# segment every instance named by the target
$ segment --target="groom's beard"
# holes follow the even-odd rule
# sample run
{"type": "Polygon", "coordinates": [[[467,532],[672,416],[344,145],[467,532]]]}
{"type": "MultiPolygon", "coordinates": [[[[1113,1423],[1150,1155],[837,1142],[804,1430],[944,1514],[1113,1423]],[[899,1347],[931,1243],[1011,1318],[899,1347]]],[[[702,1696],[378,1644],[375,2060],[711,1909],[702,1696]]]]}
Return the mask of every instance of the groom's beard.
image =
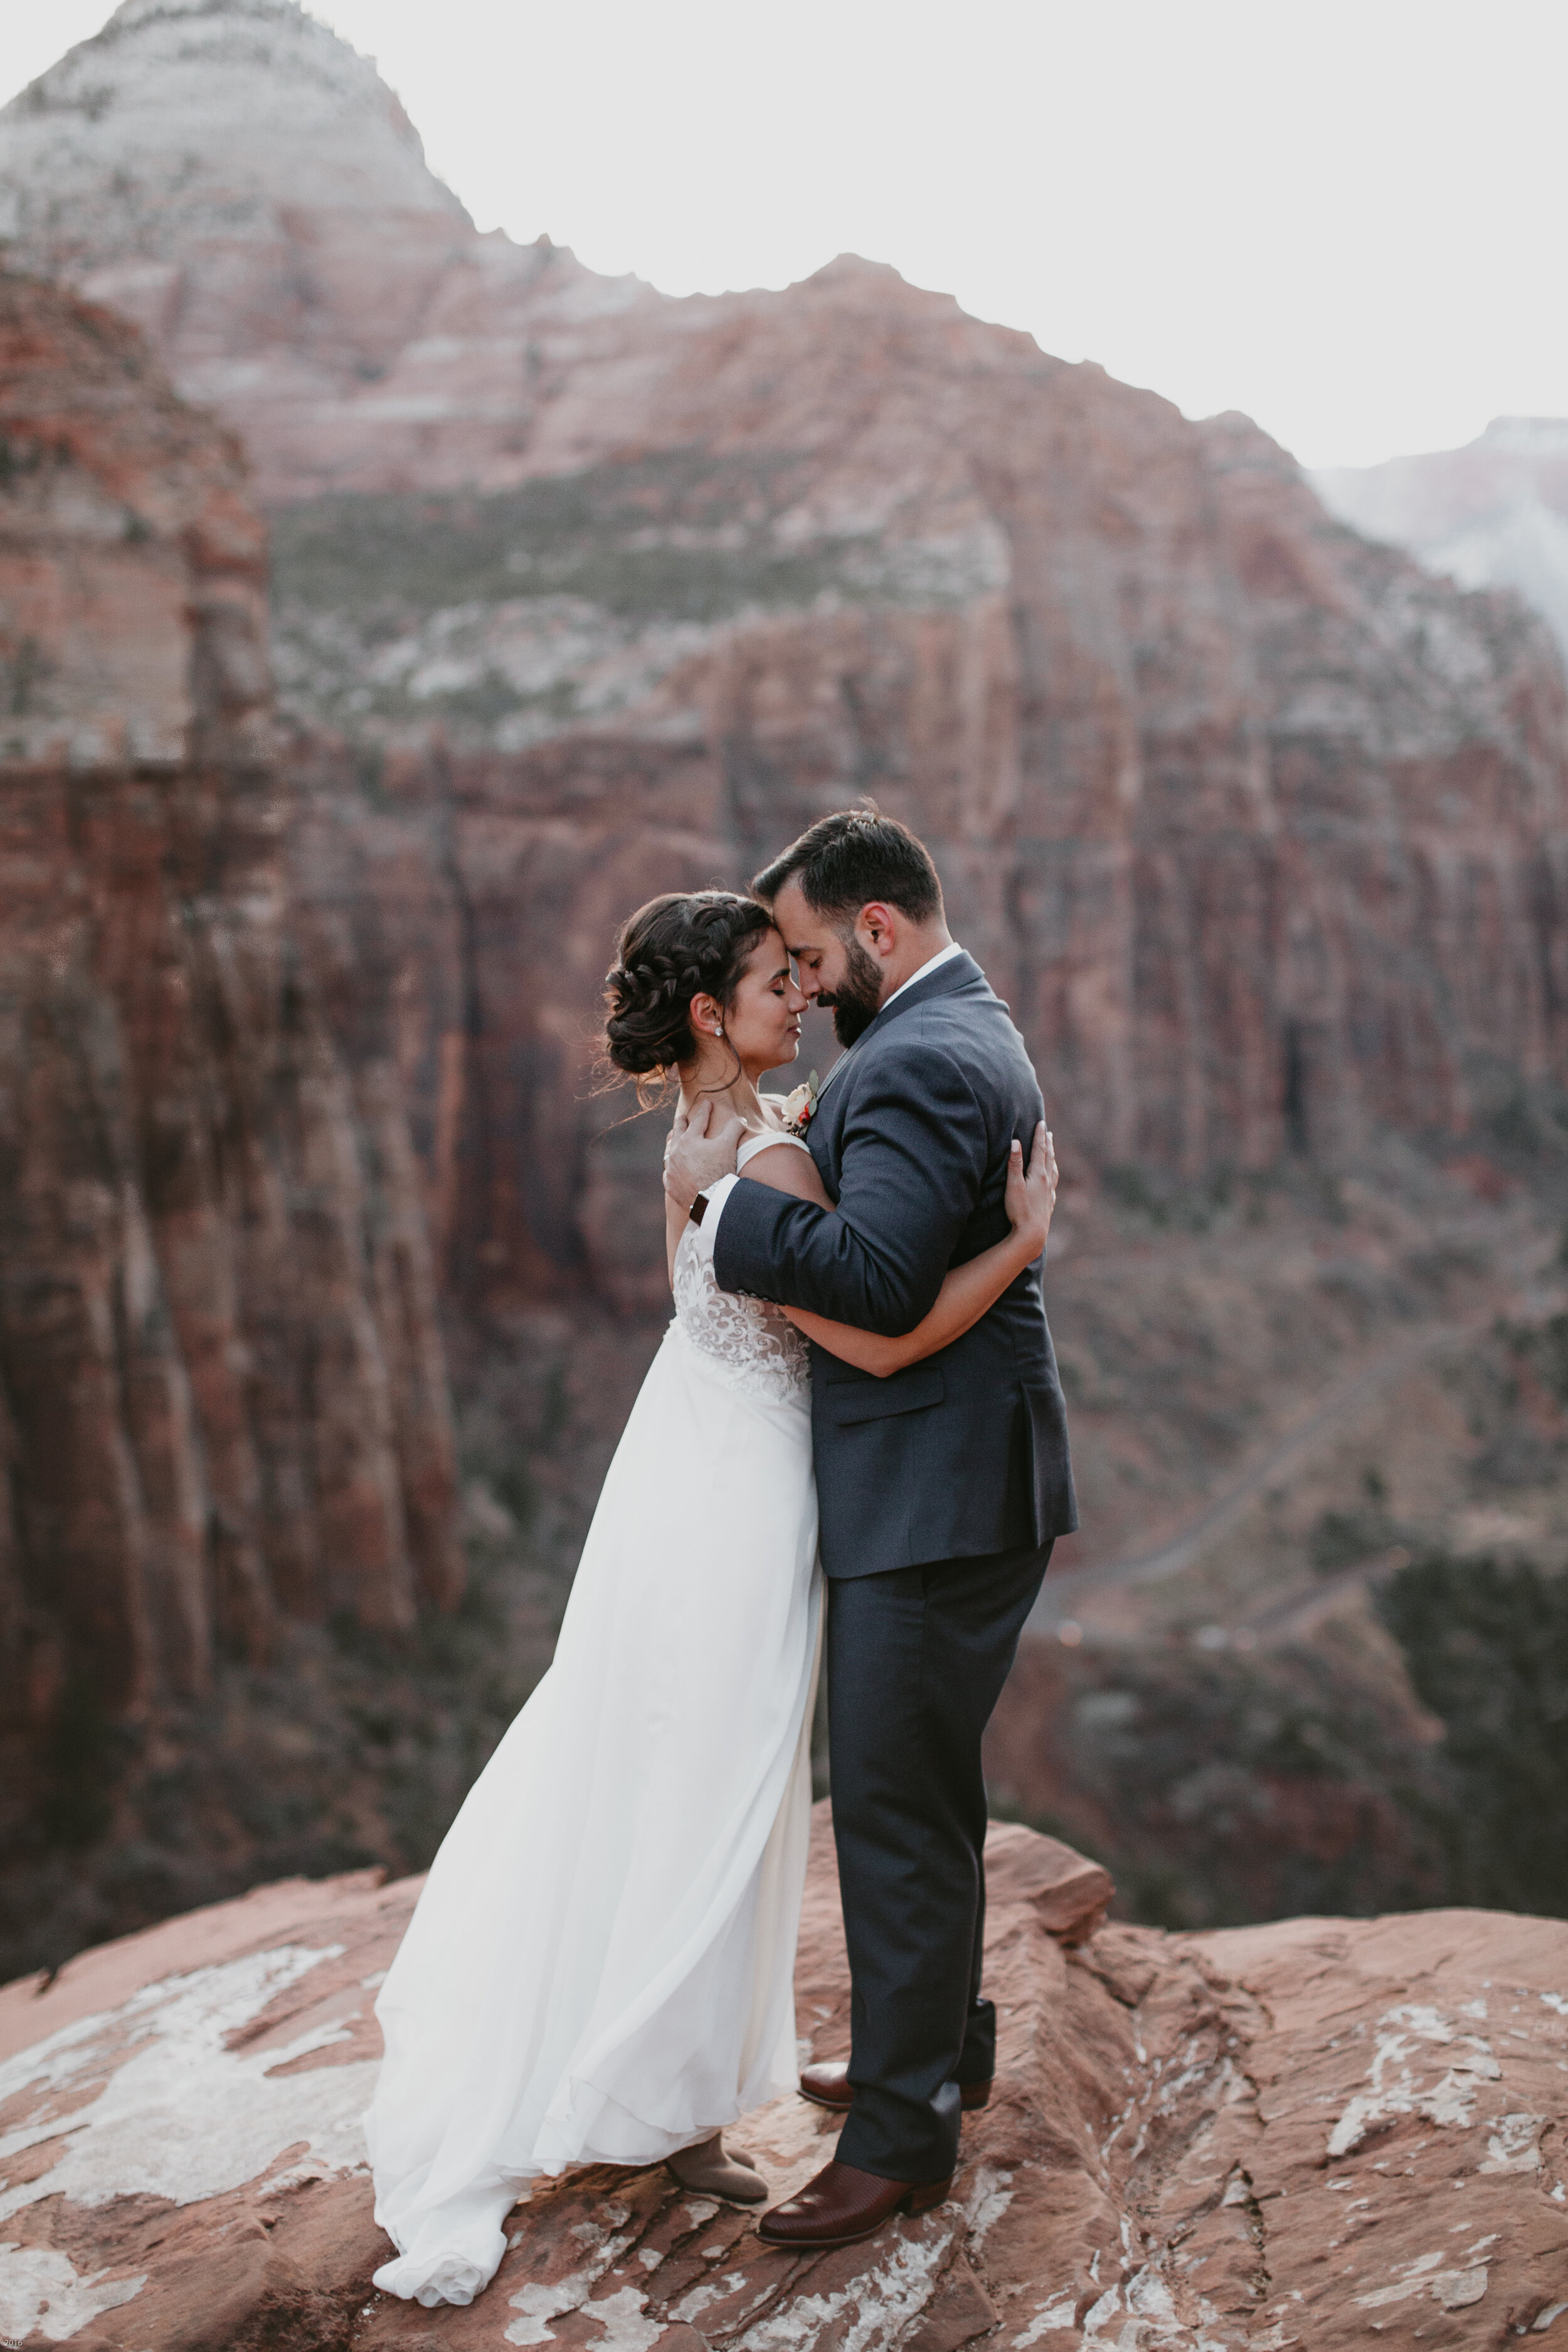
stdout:
{"type": "Polygon", "coordinates": [[[877,961],[852,935],[846,942],[847,962],[845,977],[831,995],[819,998],[820,1004],[832,1010],[835,1034],[839,1044],[847,1049],[859,1038],[880,1010],[881,973],[877,961]]]}

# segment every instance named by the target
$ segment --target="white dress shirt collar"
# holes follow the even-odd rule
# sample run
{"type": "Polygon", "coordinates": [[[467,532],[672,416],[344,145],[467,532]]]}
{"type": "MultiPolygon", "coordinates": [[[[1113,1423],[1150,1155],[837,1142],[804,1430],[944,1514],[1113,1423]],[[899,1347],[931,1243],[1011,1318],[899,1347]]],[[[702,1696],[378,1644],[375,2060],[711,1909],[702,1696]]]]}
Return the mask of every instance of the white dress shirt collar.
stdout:
{"type": "Polygon", "coordinates": [[[956,942],[952,943],[932,956],[885,1000],[879,1010],[885,1010],[901,994],[944,964],[963,952],[962,946],[956,942]]]}

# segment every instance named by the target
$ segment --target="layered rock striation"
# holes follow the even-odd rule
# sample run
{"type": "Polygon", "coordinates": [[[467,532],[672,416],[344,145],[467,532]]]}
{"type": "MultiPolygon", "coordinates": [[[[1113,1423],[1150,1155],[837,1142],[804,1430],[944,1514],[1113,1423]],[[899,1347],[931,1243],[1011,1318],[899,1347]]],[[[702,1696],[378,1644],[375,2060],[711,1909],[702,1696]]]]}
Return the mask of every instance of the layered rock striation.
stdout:
{"type": "MultiPolygon", "coordinates": [[[[765,2352],[800,2344],[947,2352],[984,2338],[1026,2352],[1336,2352],[1369,2339],[1468,2348],[1560,2333],[1567,2318],[1568,1926],[1473,1911],[1349,1923],[1311,1918],[1190,1938],[1101,1923],[1105,1874],[1049,1839],[993,1825],[988,1853],[987,1981],[1000,2006],[997,2080],[989,2108],[968,2117],[951,2201],[837,2252],[791,2257],[761,2244],[752,2214],[682,2195],[666,2171],[597,2168],[545,2183],[512,2216],[501,2270],[478,2304],[434,2315],[380,2295],[370,2275],[384,2256],[359,2126],[381,2052],[371,2003],[418,1888],[348,1880],[279,1885],[80,1957],[42,1994],[26,1983],[0,1993],[1,2327],[13,2344],[188,2352],[532,2344],[641,2352],[765,2352]]],[[[831,1838],[818,1809],[796,1977],[798,2019],[819,2056],[847,2049],[849,2000],[831,1838]]],[[[746,2118],[737,2133],[782,2197],[831,2156],[835,2120],[793,2095],[746,2118]]]]}
{"type": "Polygon", "coordinates": [[[386,975],[444,1278],[492,1308],[590,1284],[623,1306],[651,1305],[647,1148],[623,1132],[597,1157],[588,1045],[614,923],[651,889],[743,875],[807,818],[870,790],[936,850],[955,924],[1022,1019],[1064,1144],[1079,1166],[1137,1163],[1180,1176],[1355,1150],[1382,1121],[1436,1139],[1458,1135],[1518,1086],[1560,1088],[1567,1049],[1563,867],[1568,698],[1546,631],[1506,595],[1462,593],[1331,520],[1289,458],[1239,416],[1205,424],[848,257],[785,291],[674,300],[584,270],[562,250],[480,236],[423,164],[414,136],[371,68],[286,0],[133,0],[0,116],[0,170],[25,265],[73,277],[142,317],[186,391],[212,402],[245,434],[275,509],[279,675],[307,788],[294,868],[351,1001],[361,958],[386,975]]]}
{"type": "Polygon", "coordinates": [[[629,419],[606,398],[595,465],[492,498],[339,500],[279,516],[279,612],[311,832],[300,870],[308,894],[335,837],[371,872],[425,877],[416,914],[400,891],[375,895],[374,917],[395,970],[445,1265],[496,1302],[582,1277],[620,1297],[658,1252],[637,1221],[653,1159],[622,1138],[595,1161],[587,1047],[614,923],[652,889],[742,878],[812,816],[868,791],[928,839],[944,877],[952,923],[1020,1018],[1073,1162],[1198,1175],[1354,1152],[1383,1122],[1438,1141],[1464,1135],[1521,1084],[1551,1091],[1563,1081],[1568,701],[1542,629],[1506,598],[1462,594],[1330,521],[1286,457],[1239,418],[1193,428],[1164,403],[1071,367],[864,266],[843,264],[784,295],[733,298],[721,320],[688,323],[660,377],[640,376],[636,457],[611,454],[629,419]]]}
{"type": "Polygon", "coordinates": [[[392,1064],[334,1036],[301,956],[284,860],[288,807],[273,740],[267,650],[265,542],[234,444],[218,425],[184,405],[124,322],[27,280],[0,280],[0,1636],[7,1835],[60,1744],[89,1727],[203,1698],[221,1657],[264,1661],[281,1621],[345,1615],[389,1630],[458,1591],[451,1430],[432,1275],[408,1131],[392,1064]]]}

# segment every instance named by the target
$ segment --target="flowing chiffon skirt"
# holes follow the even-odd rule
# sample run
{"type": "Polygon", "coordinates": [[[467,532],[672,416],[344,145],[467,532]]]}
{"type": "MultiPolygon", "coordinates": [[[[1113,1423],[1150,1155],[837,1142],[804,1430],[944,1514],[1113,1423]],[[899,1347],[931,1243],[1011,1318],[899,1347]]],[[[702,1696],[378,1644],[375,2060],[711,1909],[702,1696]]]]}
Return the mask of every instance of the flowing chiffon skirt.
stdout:
{"type": "Polygon", "coordinates": [[[648,2164],[696,2142],[797,2082],[792,1974],[809,1832],[809,1744],[820,1610],[808,1397],[746,1389],[672,1323],[641,1391],[601,1493],[552,1665],[480,1776],[445,1840],[376,2004],[386,2055],[366,2122],[380,2223],[400,2252],[374,2274],[382,2289],[425,2303],[467,2303],[490,2280],[505,2249],[504,2217],[531,2177],[585,2163],[648,2164]]]}

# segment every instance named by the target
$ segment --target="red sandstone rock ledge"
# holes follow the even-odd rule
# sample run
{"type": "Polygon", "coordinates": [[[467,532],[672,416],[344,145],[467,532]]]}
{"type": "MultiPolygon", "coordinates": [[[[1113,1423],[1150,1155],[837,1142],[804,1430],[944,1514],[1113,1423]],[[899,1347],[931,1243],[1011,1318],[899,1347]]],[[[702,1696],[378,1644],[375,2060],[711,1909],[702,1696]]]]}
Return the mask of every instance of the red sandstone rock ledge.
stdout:
{"type": "MultiPolygon", "coordinates": [[[[378,2054],[371,2003],[418,1885],[289,1882],[81,1956],[44,1992],[26,1981],[0,1992],[0,2336],[7,2347],[73,2343],[82,2352],[296,2352],[556,2345],[587,2352],[789,2352],[789,2347],[949,2352],[987,2335],[1009,2352],[1324,2352],[1371,2342],[1478,2347],[1568,2332],[1568,1923],[1454,1911],[1367,1921],[1303,1920],[1193,1937],[1104,1924],[1105,1874],[1054,1842],[1001,1825],[991,1835],[990,1979],[1004,2015],[997,2097],[967,2124],[953,2201],[863,2246],[801,2261],[763,2248],[750,2215],[679,2195],[664,2171],[583,2173],[518,2209],[510,2251],[490,2292],[470,2309],[427,2312],[381,2297],[368,2282],[385,2248],[374,2226],[358,2123],[378,2054]]],[[[847,2047],[847,1992],[829,1833],[819,1816],[800,1951],[799,2021],[819,2055],[847,2047]]],[[[793,2098],[759,2112],[738,2135],[784,2192],[830,2152],[832,2119],[793,2098]]]]}

